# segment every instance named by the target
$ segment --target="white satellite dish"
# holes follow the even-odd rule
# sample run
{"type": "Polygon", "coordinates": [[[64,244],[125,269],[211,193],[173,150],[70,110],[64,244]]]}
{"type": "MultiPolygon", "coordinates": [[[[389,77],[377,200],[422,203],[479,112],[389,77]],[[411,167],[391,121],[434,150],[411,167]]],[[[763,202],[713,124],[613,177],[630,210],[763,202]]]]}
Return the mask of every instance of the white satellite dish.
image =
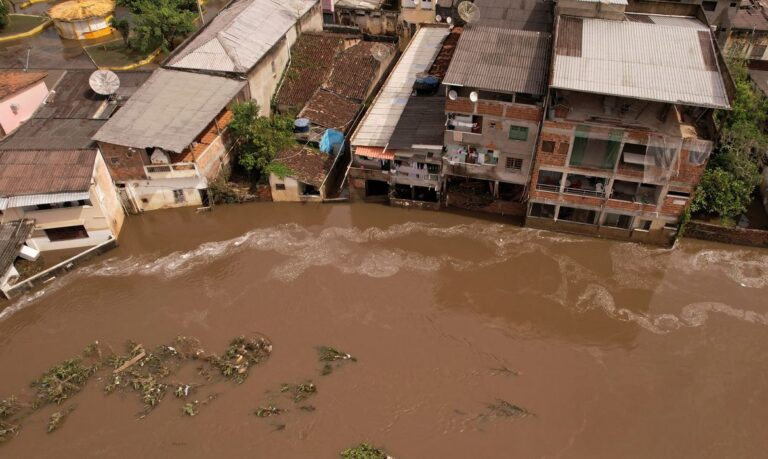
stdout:
{"type": "Polygon", "coordinates": [[[370,50],[371,54],[377,61],[381,62],[385,60],[391,53],[391,48],[386,45],[379,43],[375,43],[370,50]]]}
{"type": "Polygon", "coordinates": [[[118,76],[114,72],[107,70],[96,70],[91,75],[89,79],[89,85],[94,92],[101,95],[108,96],[116,93],[120,86],[120,81],[118,76]]]}
{"type": "Polygon", "coordinates": [[[462,1],[458,6],[457,10],[459,15],[466,23],[471,24],[477,22],[480,18],[480,10],[478,6],[473,3],[469,1],[462,1]]]}
{"type": "Polygon", "coordinates": [[[440,22],[441,22],[443,18],[442,17],[442,16],[438,14],[438,15],[435,16],[435,21],[439,23],[440,22]]]}
{"type": "Polygon", "coordinates": [[[478,92],[474,91],[472,91],[469,96],[470,101],[474,103],[478,101],[479,97],[479,96],[478,92]]]}
{"type": "Polygon", "coordinates": [[[448,98],[453,101],[457,100],[458,96],[458,95],[457,91],[453,90],[449,90],[448,94],[448,98]]]}

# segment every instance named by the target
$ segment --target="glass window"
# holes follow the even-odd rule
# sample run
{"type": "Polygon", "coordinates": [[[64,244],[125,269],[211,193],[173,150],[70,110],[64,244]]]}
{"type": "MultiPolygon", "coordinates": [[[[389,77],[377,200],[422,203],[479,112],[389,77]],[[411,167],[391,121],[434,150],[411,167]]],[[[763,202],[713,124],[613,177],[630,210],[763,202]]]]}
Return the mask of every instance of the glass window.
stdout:
{"type": "Polygon", "coordinates": [[[516,140],[527,141],[528,137],[528,131],[529,131],[528,127],[516,126],[512,125],[509,129],[509,139],[516,140]]]}
{"type": "Polygon", "coordinates": [[[523,161],[522,159],[516,158],[506,158],[506,163],[505,165],[506,169],[510,170],[519,171],[522,169],[523,161]]]}
{"type": "Polygon", "coordinates": [[[546,204],[532,203],[529,215],[534,217],[545,218],[553,219],[555,214],[555,206],[546,204]]]}

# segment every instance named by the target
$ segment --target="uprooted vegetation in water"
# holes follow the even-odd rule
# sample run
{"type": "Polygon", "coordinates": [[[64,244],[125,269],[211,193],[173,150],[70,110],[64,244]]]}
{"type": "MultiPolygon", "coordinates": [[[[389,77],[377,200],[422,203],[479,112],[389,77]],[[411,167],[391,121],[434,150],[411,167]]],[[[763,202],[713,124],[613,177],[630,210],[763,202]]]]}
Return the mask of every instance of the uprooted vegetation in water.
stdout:
{"type": "Polygon", "coordinates": [[[349,354],[331,347],[325,346],[321,346],[317,348],[319,360],[323,365],[321,371],[321,375],[328,375],[333,371],[334,365],[337,366],[344,361],[350,361],[357,362],[356,358],[349,354]]]}
{"type": "MultiPolygon", "coordinates": [[[[232,381],[240,385],[247,377],[250,369],[269,358],[272,350],[272,343],[262,337],[249,338],[242,336],[234,338],[221,356],[214,354],[206,354],[197,339],[179,336],[170,344],[149,349],[140,344],[129,342],[123,355],[109,349],[107,353],[97,341],[88,345],[81,355],[70,358],[52,367],[30,384],[36,390],[30,403],[21,403],[14,395],[0,401],[0,443],[7,441],[19,432],[21,421],[39,409],[50,404],[60,405],[81,391],[90,379],[99,374],[98,379],[106,381],[104,388],[106,394],[123,391],[136,393],[144,405],[142,418],[159,405],[169,392],[182,403],[181,410],[182,416],[196,417],[201,407],[216,399],[217,394],[211,394],[200,401],[192,397],[201,387],[217,382],[232,381]],[[194,363],[198,363],[196,378],[204,381],[178,381],[173,379],[181,368],[194,363]]],[[[70,406],[66,409],[53,412],[48,419],[47,428],[49,433],[57,430],[74,408],[70,406]]]]}
{"type": "Polygon", "coordinates": [[[487,415],[498,417],[505,417],[520,418],[524,417],[535,416],[535,414],[517,405],[501,399],[497,399],[496,401],[487,405],[488,411],[487,415]]]}
{"type": "Polygon", "coordinates": [[[367,443],[362,443],[354,447],[346,449],[340,453],[343,459],[392,459],[383,450],[375,447],[367,443]]]}

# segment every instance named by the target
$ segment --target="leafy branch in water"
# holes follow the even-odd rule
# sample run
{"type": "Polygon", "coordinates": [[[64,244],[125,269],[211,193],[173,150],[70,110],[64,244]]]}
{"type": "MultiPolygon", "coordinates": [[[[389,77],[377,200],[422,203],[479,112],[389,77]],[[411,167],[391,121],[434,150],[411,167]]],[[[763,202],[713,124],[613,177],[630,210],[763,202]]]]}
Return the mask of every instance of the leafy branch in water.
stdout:
{"type": "Polygon", "coordinates": [[[317,348],[319,361],[324,364],[321,371],[322,375],[330,374],[333,370],[332,363],[347,360],[355,362],[358,360],[349,354],[328,346],[321,346],[317,348]]]}
{"type": "Polygon", "coordinates": [[[348,448],[341,452],[341,457],[344,459],[387,459],[390,457],[382,450],[374,447],[367,443],[362,443],[352,448],[348,448]]]}
{"type": "Polygon", "coordinates": [[[47,427],[47,432],[51,433],[57,429],[58,429],[65,419],[74,409],[74,407],[69,407],[68,409],[62,412],[58,411],[51,414],[47,427]]]}
{"type": "Polygon", "coordinates": [[[487,405],[490,415],[502,417],[523,417],[534,416],[534,414],[519,406],[498,398],[495,402],[487,405]]]}

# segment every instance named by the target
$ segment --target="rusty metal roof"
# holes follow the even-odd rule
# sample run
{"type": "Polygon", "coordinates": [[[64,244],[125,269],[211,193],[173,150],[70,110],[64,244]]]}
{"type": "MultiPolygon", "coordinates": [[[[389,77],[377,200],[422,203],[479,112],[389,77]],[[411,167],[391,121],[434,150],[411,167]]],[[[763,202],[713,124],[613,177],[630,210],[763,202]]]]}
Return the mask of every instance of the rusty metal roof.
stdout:
{"type": "Polygon", "coordinates": [[[506,93],[523,93],[541,95],[545,93],[547,83],[551,37],[549,33],[485,26],[472,26],[466,28],[461,35],[458,45],[444,80],[444,84],[461,86],[506,93]]]}
{"type": "Polygon", "coordinates": [[[631,14],[626,14],[628,20],[623,21],[561,16],[558,23],[554,50],[552,87],[561,89],[671,103],[716,108],[730,108],[722,75],[718,65],[710,30],[707,26],[694,18],[631,14]]]}
{"type": "Polygon", "coordinates": [[[95,149],[87,150],[16,150],[0,152],[0,197],[7,197],[38,194],[81,192],[89,190],[93,174],[94,165],[97,153],[95,149]]]}

